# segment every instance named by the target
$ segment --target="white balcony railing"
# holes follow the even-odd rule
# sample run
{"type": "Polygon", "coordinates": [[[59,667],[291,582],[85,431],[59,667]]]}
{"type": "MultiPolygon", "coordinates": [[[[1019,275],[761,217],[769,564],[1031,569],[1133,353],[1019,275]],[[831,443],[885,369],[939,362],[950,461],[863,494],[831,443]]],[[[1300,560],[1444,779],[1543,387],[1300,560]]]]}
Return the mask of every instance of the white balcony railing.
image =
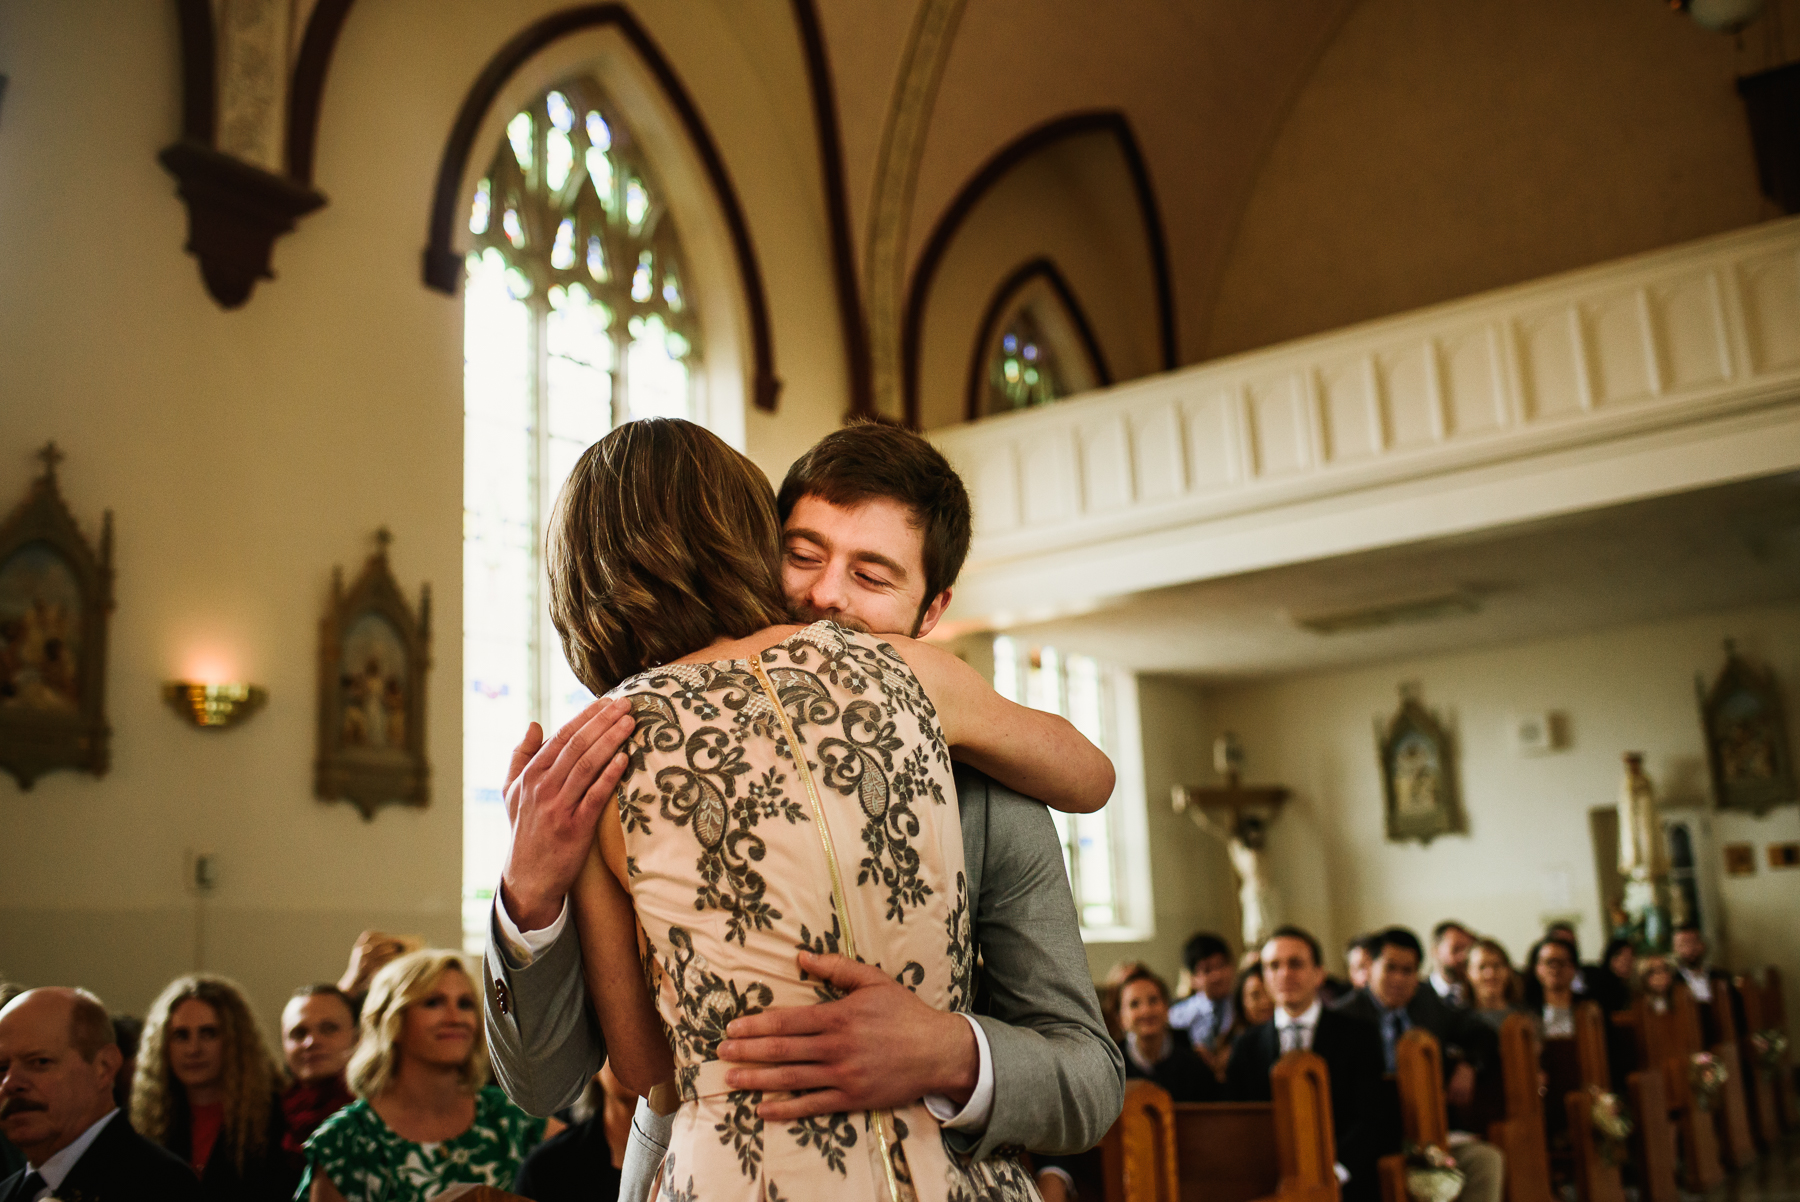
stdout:
{"type": "Polygon", "coordinates": [[[1137,381],[1047,407],[934,431],[931,435],[968,482],[975,506],[976,540],[955,612],[966,618],[1067,608],[1094,597],[1528,517],[1800,465],[1800,218],[1784,220],[1137,381]],[[1633,484],[1545,482],[1546,492],[1512,489],[1516,504],[1491,495],[1482,514],[1435,522],[1429,510],[1497,465],[1535,459],[1547,471],[1580,448],[1606,444],[1619,455],[1645,450],[1673,429],[1740,420],[1761,413],[1762,431],[1671,475],[1667,457],[1643,463],[1633,484]],[[1264,536],[1260,552],[1218,541],[1249,524],[1268,535],[1289,516],[1312,521],[1384,498],[1383,525],[1326,537],[1264,536]],[[1399,521],[1391,503],[1401,498],[1416,512],[1399,521]]]}

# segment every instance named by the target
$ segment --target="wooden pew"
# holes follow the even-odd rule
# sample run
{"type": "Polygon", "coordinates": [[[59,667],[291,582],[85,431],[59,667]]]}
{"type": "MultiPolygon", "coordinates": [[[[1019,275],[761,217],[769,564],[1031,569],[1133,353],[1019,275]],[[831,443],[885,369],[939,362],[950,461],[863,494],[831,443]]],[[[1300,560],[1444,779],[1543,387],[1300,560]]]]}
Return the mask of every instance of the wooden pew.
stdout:
{"type": "Polygon", "coordinates": [[[427,1202],[530,1202],[530,1200],[488,1185],[478,1184],[458,1184],[447,1187],[429,1198],[427,1202]]]}
{"type": "Polygon", "coordinates": [[[1773,1148],[1779,1141],[1781,1133],[1779,1104],[1776,1094],[1776,1072],[1767,1068],[1753,1044],[1754,1039],[1770,1027],[1762,985],[1753,975],[1736,976],[1733,983],[1744,1015],[1744,1030],[1739,1033],[1740,1060],[1745,1081],[1752,1130],[1756,1140],[1765,1150],[1773,1148]]]}
{"type": "MultiPolygon", "coordinates": [[[[1713,1026],[1719,1038],[1709,1050],[1725,1068],[1728,1074],[1713,1113],[1723,1160],[1734,1169],[1747,1168],[1756,1161],[1756,1148],[1750,1127],[1746,1088],[1735,1018],[1735,993],[1729,978],[1722,974],[1715,974],[1710,981],[1713,999],[1710,1008],[1713,1026]]],[[[1690,1033],[1690,1040],[1699,1034],[1697,1029],[1690,1033]]]]}
{"type": "Polygon", "coordinates": [[[1634,1011],[1639,1047],[1639,1063],[1647,1070],[1662,1072],[1664,1101],[1679,1138],[1683,1184],[1692,1192],[1704,1192],[1723,1182],[1724,1174],[1718,1151],[1717,1137],[1711,1117],[1696,1105],[1689,1084],[1688,1034],[1697,1028],[1697,1015],[1693,1010],[1694,1002],[1685,984],[1676,984],[1668,1010],[1658,1012],[1647,999],[1639,999],[1634,1011]]]}
{"type": "Polygon", "coordinates": [[[1124,1112],[1102,1142],[1104,1196],[1113,1202],[1339,1202],[1328,1071],[1322,1059],[1309,1053],[1290,1053],[1271,1072],[1273,1103],[1172,1103],[1167,1093],[1149,1082],[1129,1081],[1124,1112]]]}
{"type": "MultiPolygon", "coordinates": [[[[1775,1084],[1778,1109],[1783,1129],[1791,1132],[1800,1128],[1800,1103],[1796,1099],[1791,1050],[1782,1059],[1775,1084]]],[[[1765,1008],[1770,1027],[1787,1035],[1782,975],[1776,967],[1770,965],[1765,972],[1764,991],[1765,1008]]]]}
{"type": "MultiPolygon", "coordinates": [[[[1421,1028],[1414,1028],[1405,1033],[1395,1045],[1396,1083],[1400,1100],[1403,1137],[1406,1144],[1423,1148],[1431,1145],[1448,1152],[1448,1121],[1443,1089],[1441,1050],[1435,1036],[1421,1028]]],[[[1402,1153],[1381,1157],[1377,1165],[1382,1202],[1411,1202],[1406,1187],[1406,1158],[1402,1153]]]]}
{"type": "Polygon", "coordinates": [[[1591,1057],[1602,1055],[1609,1057],[1619,1048],[1628,1059],[1631,1070],[1624,1074],[1623,1096],[1627,1100],[1634,1127],[1631,1143],[1632,1164],[1641,1202],[1680,1202],[1677,1172],[1678,1137],[1672,1123],[1665,1085],[1665,1074],[1659,1067],[1646,1062],[1640,1016],[1649,1003],[1641,1001],[1631,1010],[1609,1015],[1610,1031],[1625,1038],[1607,1041],[1597,1049],[1592,1049],[1583,1041],[1583,1028],[1578,1019],[1577,1040],[1583,1043],[1584,1074],[1591,1057]]]}
{"type": "MultiPolygon", "coordinates": [[[[1601,1151],[1601,1137],[1592,1123],[1593,1089],[1610,1093],[1611,1077],[1606,1044],[1607,1023],[1598,1003],[1582,1002],[1574,1008],[1575,1037],[1572,1041],[1575,1052],[1574,1088],[1564,1091],[1563,1102],[1568,1124],[1572,1174],[1579,1202],[1626,1202],[1620,1168],[1606,1160],[1601,1151]]],[[[1675,1196],[1672,1170],[1668,1180],[1670,1199],[1675,1196]]]]}
{"type": "MultiPolygon", "coordinates": [[[[1501,1149],[1506,1158],[1505,1202],[1554,1202],[1543,1099],[1539,1085],[1539,1043],[1534,1023],[1522,1013],[1508,1017],[1498,1032],[1506,1118],[1489,1125],[1488,1140],[1501,1149]]],[[[1622,1198],[1602,1202],[1623,1202],[1622,1198]]]]}

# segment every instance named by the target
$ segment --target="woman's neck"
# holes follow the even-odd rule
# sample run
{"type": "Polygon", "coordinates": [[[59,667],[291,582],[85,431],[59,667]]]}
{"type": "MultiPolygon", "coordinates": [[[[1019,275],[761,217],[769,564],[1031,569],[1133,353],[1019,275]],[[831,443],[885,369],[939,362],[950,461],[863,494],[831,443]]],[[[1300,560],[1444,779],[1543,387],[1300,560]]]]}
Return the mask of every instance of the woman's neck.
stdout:
{"type": "Polygon", "coordinates": [[[1573,995],[1572,989],[1566,988],[1561,990],[1546,989],[1544,999],[1546,1007],[1561,1009],[1568,1009],[1572,1007],[1573,995]]]}
{"type": "Polygon", "coordinates": [[[435,1064],[406,1059],[397,1067],[395,1075],[383,1092],[384,1096],[396,1105],[418,1113],[447,1114],[466,1104],[470,1096],[463,1083],[459,1066],[435,1064]]]}
{"type": "Polygon", "coordinates": [[[225,1101],[225,1091],[222,1082],[215,1081],[204,1085],[190,1085],[185,1087],[187,1101],[190,1108],[219,1105],[225,1101]]]}
{"type": "Polygon", "coordinates": [[[1134,1032],[1138,1051],[1145,1060],[1151,1063],[1156,1063],[1161,1058],[1165,1044],[1167,1034],[1166,1030],[1149,1035],[1134,1032]]]}

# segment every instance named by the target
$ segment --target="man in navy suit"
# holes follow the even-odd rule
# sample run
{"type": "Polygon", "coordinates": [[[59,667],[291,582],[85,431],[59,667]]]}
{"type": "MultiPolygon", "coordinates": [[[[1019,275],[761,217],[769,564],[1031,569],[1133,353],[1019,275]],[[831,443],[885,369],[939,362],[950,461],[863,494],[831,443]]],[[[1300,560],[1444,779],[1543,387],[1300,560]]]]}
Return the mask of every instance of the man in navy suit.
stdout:
{"type": "Polygon", "coordinates": [[[109,1016],[97,998],[83,990],[51,988],[25,992],[0,1011],[0,1129],[26,1155],[27,1167],[0,1182],[0,1202],[35,1202],[53,1195],[90,1202],[192,1202],[200,1197],[198,1180],[178,1158],[135,1133],[115,1104],[111,1089],[122,1060],[109,1016]]]}
{"type": "Polygon", "coordinates": [[[1398,1113],[1382,1092],[1383,1060],[1380,1036],[1369,1023],[1323,1006],[1320,991],[1326,976],[1317,939],[1297,926],[1278,927],[1261,949],[1264,982],[1277,1004],[1275,1018],[1241,1035],[1232,1048],[1227,1073],[1227,1092],[1234,1101],[1268,1101],[1272,1095],[1270,1072],[1284,1053],[1307,1049],[1326,1062],[1330,1083],[1332,1116],[1339,1171],[1346,1199],[1358,1202],[1378,1197],[1377,1157],[1399,1150],[1398,1113]]]}

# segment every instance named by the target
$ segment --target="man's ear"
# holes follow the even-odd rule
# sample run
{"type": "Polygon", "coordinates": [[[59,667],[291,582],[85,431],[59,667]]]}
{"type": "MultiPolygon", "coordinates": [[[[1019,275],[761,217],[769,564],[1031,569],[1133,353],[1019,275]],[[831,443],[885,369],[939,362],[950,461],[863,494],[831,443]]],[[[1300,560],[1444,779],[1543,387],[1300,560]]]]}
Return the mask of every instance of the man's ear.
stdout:
{"type": "Polygon", "coordinates": [[[953,590],[945,589],[926,607],[912,636],[914,638],[924,638],[936,625],[950,602],[953,590]]]}
{"type": "Polygon", "coordinates": [[[95,1054],[94,1063],[97,1072],[101,1074],[105,1086],[109,1091],[113,1086],[117,1075],[123,1064],[123,1057],[120,1049],[114,1044],[108,1044],[99,1049],[95,1054]]]}

